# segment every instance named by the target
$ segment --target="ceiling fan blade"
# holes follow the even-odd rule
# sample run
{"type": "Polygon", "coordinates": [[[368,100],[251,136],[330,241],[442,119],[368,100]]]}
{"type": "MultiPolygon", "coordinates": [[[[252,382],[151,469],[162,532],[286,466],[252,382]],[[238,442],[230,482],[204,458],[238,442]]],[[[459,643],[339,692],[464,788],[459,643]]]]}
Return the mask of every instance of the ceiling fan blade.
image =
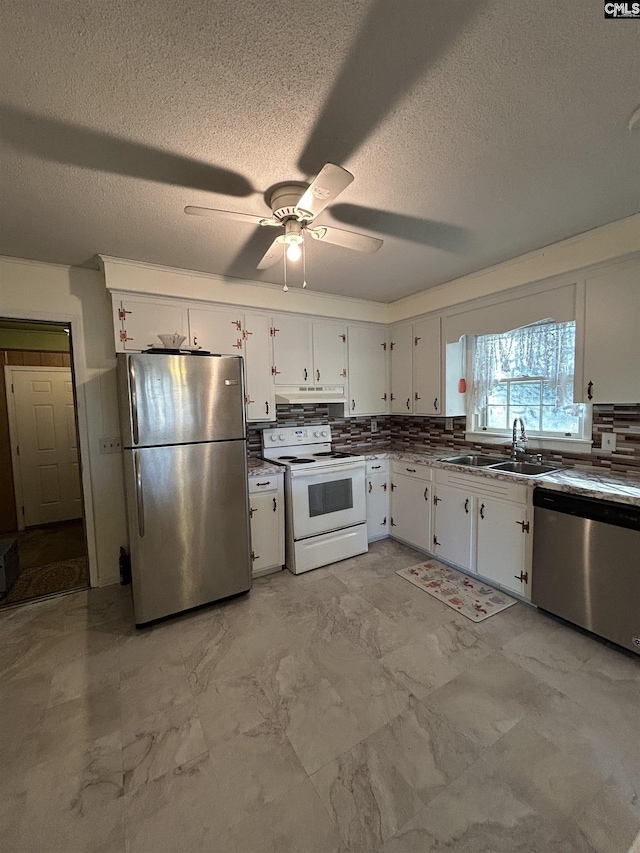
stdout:
{"type": "Polygon", "coordinates": [[[455,40],[483,10],[486,0],[464,3],[444,3],[440,0],[403,0],[402,4],[379,0],[374,0],[367,15],[358,27],[358,34],[325,102],[307,143],[298,161],[299,168],[307,174],[312,174],[329,158],[337,162],[348,162],[351,156],[380,124],[396,103],[405,97],[414,84],[430,66],[434,66],[455,40]]]}
{"type": "Polygon", "coordinates": [[[284,250],[281,244],[284,242],[284,235],[279,235],[272,243],[257,266],[257,269],[266,269],[273,266],[282,259],[284,250]]]}
{"type": "Polygon", "coordinates": [[[0,136],[5,143],[17,151],[49,161],[107,173],[128,176],[175,186],[245,198],[255,191],[244,175],[233,171],[106,133],[66,122],[33,114],[3,105],[0,109],[0,136]]]}
{"type": "Polygon", "coordinates": [[[264,218],[259,216],[237,212],[222,210],[193,206],[188,206],[184,208],[184,212],[189,215],[214,218],[223,218],[243,222],[254,225],[260,225],[264,218]]]}
{"type": "Polygon", "coordinates": [[[331,211],[333,218],[344,224],[367,228],[373,231],[428,246],[452,252],[463,252],[471,246],[472,235],[467,229],[453,224],[350,204],[343,203],[332,206],[331,211]]]}
{"type": "Polygon", "coordinates": [[[320,241],[340,246],[357,251],[367,253],[374,253],[382,246],[383,240],[359,233],[328,227],[322,226],[314,229],[308,229],[314,238],[320,241]]]}
{"type": "Polygon", "coordinates": [[[317,176],[304,193],[295,208],[311,215],[307,218],[312,220],[323,211],[328,204],[332,203],[337,197],[354,179],[353,175],[341,167],[328,162],[321,170],[317,176]]]}

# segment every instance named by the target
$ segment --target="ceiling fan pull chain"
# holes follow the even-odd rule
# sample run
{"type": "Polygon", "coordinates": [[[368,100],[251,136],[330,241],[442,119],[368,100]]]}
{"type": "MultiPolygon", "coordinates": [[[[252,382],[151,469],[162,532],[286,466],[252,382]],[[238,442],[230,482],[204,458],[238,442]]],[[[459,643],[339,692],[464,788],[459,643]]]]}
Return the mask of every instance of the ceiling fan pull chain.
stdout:
{"type": "Polygon", "coordinates": [[[307,287],[306,276],[306,240],[303,240],[302,245],[302,249],[303,271],[303,283],[302,285],[303,289],[307,287]]]}
{"type": "Polygon", "coordinates": [[[286,292],[288,291],[287,280],[287,256],[286,251],[283,252],[284,274],[284,282],[283,291],[286,292]]]}

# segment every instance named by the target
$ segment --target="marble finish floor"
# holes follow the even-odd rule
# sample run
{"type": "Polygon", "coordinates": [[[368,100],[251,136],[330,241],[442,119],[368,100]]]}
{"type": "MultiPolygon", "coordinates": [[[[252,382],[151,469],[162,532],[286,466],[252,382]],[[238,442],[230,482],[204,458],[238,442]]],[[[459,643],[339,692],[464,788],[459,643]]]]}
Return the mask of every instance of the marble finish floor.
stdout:
{"type": "Polygon", "coordinates": [[[17,853],[421,853],[451,851],[458,853],[627,853],[640,829],[640,660],[519,604],[476,625],[394,574],[397,569],[420,562],[421,554],[387,539],[374,545],[368,554],[296,578],[287,571],[258,580],[248,596],[138,631],[133,626],[130,592],[117,586],[81,592],[0,613],[0,849],[17,853]]]}

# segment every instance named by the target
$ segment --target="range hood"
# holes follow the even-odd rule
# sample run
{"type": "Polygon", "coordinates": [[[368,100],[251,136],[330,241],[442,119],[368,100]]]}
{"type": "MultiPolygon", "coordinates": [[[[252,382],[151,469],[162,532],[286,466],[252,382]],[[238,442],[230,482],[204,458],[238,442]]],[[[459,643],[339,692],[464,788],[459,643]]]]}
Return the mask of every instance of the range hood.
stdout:
{"type": "Polygon", "coordinates": [[[344,386],[293,386],[277,388],[275,398],[276,404],[313,403],[336,403],[343,404],[347,402],[345,394],[345,390],[344,386]]]}

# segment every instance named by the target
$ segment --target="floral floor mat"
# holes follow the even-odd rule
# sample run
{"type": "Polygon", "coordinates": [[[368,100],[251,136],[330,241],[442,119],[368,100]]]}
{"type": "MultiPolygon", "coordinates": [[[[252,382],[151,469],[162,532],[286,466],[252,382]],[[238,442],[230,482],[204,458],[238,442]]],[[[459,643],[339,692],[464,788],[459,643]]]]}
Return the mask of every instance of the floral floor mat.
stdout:
{"type": "Polygon", "coordinates": [[[473,621],[479,622],[515,604],[517,600],[472,577],[464,574],[436,560],[430,560],[398,571],[397,574],[473,621]]]}

